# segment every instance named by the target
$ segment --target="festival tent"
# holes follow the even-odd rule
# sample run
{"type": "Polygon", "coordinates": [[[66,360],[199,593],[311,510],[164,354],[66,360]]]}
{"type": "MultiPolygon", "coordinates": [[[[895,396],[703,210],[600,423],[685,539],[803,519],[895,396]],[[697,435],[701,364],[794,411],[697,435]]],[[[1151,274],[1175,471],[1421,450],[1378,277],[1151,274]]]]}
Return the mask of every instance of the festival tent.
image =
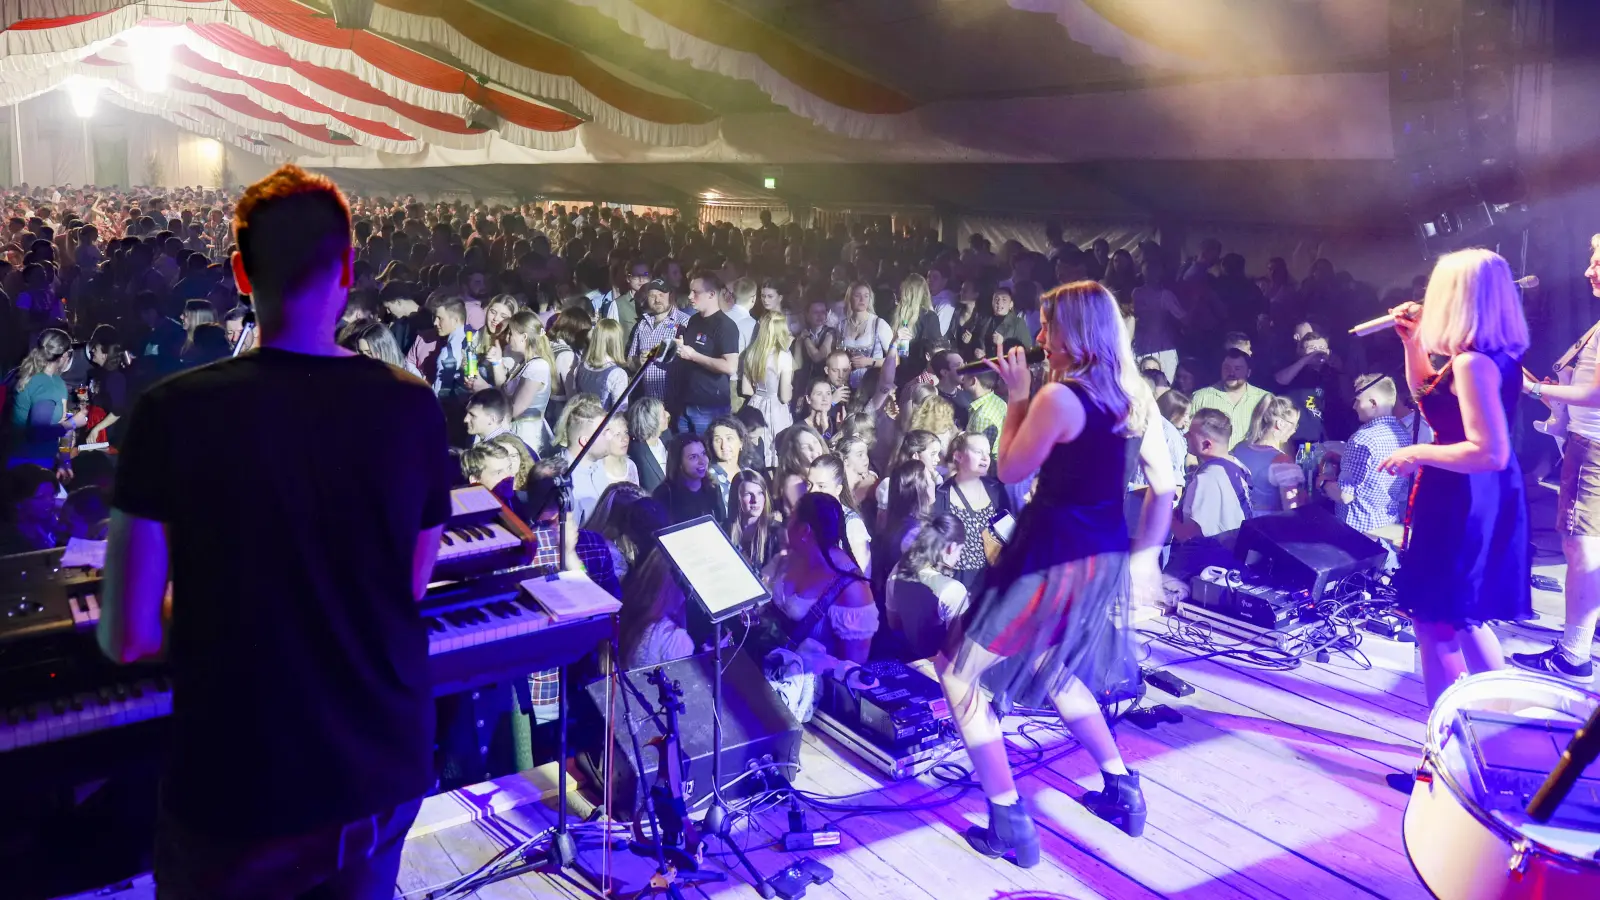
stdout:
{"type": "Polygon", "coordinates": [[[1242,220],[1360,221],[1371,203],[1383,207],[1392,150],[1385,55],[1387,0],[702,0],[377,0],[363,28],[342,28],[328,6],[299,0],[10,0],[0,3],[0,106],[60,89],[89,93],[259,156],[363,173],[373,185],[442,181],[482,190],[676,204],[710,197],[750,202],[912,204],[941,209],[1078,209],[1086,214],[1159,216],[1172,207],[1242,220]]]}

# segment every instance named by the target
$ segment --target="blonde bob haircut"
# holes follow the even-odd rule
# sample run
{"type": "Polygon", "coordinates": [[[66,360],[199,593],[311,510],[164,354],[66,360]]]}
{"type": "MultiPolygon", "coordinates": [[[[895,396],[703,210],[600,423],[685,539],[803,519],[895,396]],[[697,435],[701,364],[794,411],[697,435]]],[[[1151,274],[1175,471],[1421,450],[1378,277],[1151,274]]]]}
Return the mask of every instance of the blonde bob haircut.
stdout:
{"type": "Polygon", "coordinates": [[[1528,348],[1530,340],[1521,297],[1514,283],[1508,262],[1490,250],[1474,248],[1450,253],[1440,258],[1429,280],[1418,330],[1420,344],[1429,353],[1452,356],[1468,351],[1502,352],[1519,358],[1528,348]]]}

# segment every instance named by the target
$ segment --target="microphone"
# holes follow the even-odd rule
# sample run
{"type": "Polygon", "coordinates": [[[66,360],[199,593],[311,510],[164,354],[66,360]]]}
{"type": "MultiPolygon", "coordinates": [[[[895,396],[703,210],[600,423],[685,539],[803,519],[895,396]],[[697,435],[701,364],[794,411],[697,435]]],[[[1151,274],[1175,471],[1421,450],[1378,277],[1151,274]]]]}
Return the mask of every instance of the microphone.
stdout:
{"type": "Polygon", "coordinates": [[[1572,738],[1552,772],[1536,793],[1526,809],[1528,816],[1538,822],[1547,822],[1566,798],[1577,780],[1600,753],[1600,708],[1597,708],[1583,727],[1572,738]]]}
{"type": "MultiPolygon", "coordinates": [[[[1394,327],[1396,319],[1395,315],[1386,315],[1358,324],[1349,330],[1349,334],[1360,337],[1377,333],[1394,327]]],[[[1540,278],[1536,275],[1527,275],[1514,281],[1515,287],[1525,291],[1540,287],[1540,278]]]]}
{"type": "Polygon", "coordinates": [[[656,345],[644,359],[643,366],[654,364],[667,365],[676,358],[676,340],[684,335],[685,325],[681,322],[676,328],[673,336],[656,345]]]}
{"type": "MultiPolygon", "coordinates": [[[[958,376],[974,375],[989,369],[988,364],[991,360],[998,361],[1001,357],[993,357],[966,363],[958,367],[955,371],[958,376]]],[[[1046,354],[1043,348],[1036,347],[1025,351],[1025,359],[1029,365],[1040,363],[1046,359],[1046,354]]]]}

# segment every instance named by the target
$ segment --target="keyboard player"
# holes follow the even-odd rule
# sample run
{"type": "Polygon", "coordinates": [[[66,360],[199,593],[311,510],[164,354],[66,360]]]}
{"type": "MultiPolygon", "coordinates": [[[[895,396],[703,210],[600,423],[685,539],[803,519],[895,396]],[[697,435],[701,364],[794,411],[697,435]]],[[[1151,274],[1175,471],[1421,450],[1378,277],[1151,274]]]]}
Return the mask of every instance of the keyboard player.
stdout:
{"type": "Polygon", "coordinates": [[[349,206],[332,182],[287,165],[251,187],[237,206],[234,269],[240,291],[253,295],[261,347],[150,387],[135,407],[121,453],[98,630],[101,647],[113,660],[128,662],[166,653],[173,684],[172,744],[162,782],[155,868],[160,900],[254,897],[391,898],[403,839],[432,780],[433,712],[426,627],[417,612],[450,510],[446,420],[428,385],[396,368],[342,349],[332,340],[353,275],[349,206]],[[163,592],[171,578],[170,619],[162,617],[163,592]]]}

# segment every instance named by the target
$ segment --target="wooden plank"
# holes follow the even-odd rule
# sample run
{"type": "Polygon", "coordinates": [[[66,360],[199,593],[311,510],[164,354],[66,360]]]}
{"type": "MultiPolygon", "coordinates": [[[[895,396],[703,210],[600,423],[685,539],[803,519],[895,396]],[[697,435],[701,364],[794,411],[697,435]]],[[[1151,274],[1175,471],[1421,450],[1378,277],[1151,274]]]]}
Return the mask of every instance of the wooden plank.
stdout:
{"type": "MultiPolygon", "coordinates": [[[[906,858],[893,857],[895,863],[924,879],[935,875],[927,869],[947,869],[939,875],[969,886],[976,884],[1003,884],[1020,891],[1049,891],[1079,897],[1148,898],[1160,896],[1139,882],[1137,872],[1124,872],[1096,856],[1072,835],[1041,821],[1041,865],[1028,871],[1006,862],[984,859],[968,846],[963,834],[967,826],[985,821],[988,812],[980,794],[975,790],[947,805],[920,813],[881,814],[851,818],[841,827],[862,842],[870,841],[886,859],[891,845],[906,858]],[[918,830],[900,822],[921,819],[928,827],[918,830]]],[[[925,775],[922,780],[892,783],[860,767],[850,754],[828,738],[808,733],[807,740],[859,785],[856,790],[878,789],[874,796],[861,802],[903,804],[923,797],[939,782],[925,775]]],[[[949,889],[930,884],[941,897],[949,895],[949,889]]]]}
{"type": "Polygon", "coordinates": [[[404,894],[418,894],[432,890],[439,890],[460,877],[463,872],[439,843],[435,834],[406,839],[403,849],[401,865],[397,877],[397,892],[404,894]]]}
{"type": "MultiPolygon", "coordinates": [[[[553,762],[524,772],[518,772],[426,798],[407,838],[427,834],[500,815],[522,806],[533,804],[542,804],[553,810],[558,803],[557,767],[553,762]]],[[[569,820],[580,821],[590,814],[592,807],[581,794],[582,784],[568,773],[569,820]]]]}

